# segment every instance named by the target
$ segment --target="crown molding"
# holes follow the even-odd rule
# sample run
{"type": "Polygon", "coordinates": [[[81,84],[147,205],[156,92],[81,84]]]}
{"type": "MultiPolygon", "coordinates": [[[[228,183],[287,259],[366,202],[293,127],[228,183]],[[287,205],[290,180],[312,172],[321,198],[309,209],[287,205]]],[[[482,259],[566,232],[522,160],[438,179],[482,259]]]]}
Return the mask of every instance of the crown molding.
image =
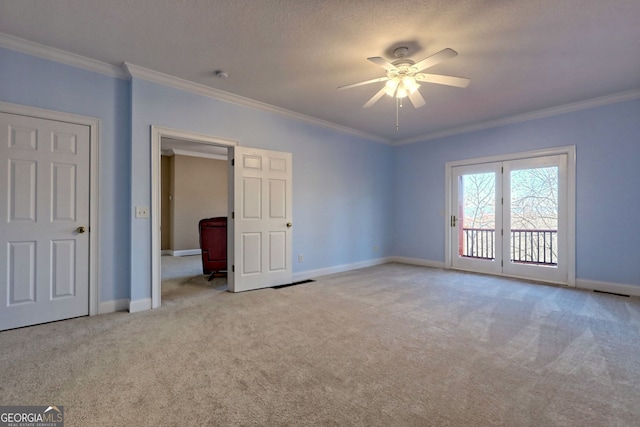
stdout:
{"type": "Polygon", "coordinates": [[[128,77],[125,71],[119,66],[110,64],[100,61],[30,41],[5,34],[0,32],[0,47],[49,60],[61,63],[94,72],[121,79],[127,79],[128,77]]]}
{"type": "Polygon", "coordinates": [[[441,131],[401,140],[394,141],[392,145],[404,145],[468,133],[498,127],[539,119],[592,108],[618,103],[640,98],[640,89],[636,89],[577,102],[516,115],[494,120],[448,129],[441,131]]]}
{"type": "Polygon", "coordinates": [[[142,67],[124,61],[123,66],[130,78],[138,78],[204,96],[235,104],[241,106],[276,114],[285,117],[328,128],[360,137],[376,142],[387,144],[391,144],[390,140],[360,131],[289,110],[213,88],[176,77],[142,67]]]}

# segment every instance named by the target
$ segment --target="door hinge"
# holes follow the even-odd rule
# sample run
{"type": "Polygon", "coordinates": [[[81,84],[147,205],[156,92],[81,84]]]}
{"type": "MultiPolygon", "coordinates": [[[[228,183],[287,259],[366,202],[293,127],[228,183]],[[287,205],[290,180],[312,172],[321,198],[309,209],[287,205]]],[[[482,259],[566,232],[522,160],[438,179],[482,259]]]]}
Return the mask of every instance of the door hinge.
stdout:
{"type": "Polygon", "coordinates": [[[502,228],[501,230],[501,236],[505,235],[504,234],[504,230],[502,228]]]}
{"type": "Polygon", "coordinates": [[[501,262],[501,267],[505,266],[504,265],[504,263],[502,260],[501,262]]]}
{"type": "Polygon", "coordinates": [[[504,171],[504,167],[501,167],[501,172],[503,175],[504,171]]]}
{"type": "Polygon", "coordinates": [[[231,161],[231,165],[234,166],[235,166],[235,159],[232,159],[231,161]]]}
{"type": "Polygon", "coordinates": [[[501,205],[505,204],[504,203],[504,199],[502,197],[501,199],[501,205]]]}
{"type": "Polygon", "coordinates": [[[235,217],[235,212],[232,212],[231,218],[234,219],[235,217]]]}
{"type": "Polygon", "coordinates": [[[235,265],[232,265],[232,272],[235,272],[235,265]]]}

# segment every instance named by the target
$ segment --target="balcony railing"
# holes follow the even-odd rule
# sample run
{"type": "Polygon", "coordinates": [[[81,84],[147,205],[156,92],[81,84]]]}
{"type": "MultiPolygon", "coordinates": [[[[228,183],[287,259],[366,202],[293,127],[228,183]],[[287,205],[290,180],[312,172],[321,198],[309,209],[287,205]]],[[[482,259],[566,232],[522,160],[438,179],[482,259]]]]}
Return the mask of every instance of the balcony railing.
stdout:
{"type": "MultiPolygon", "coordinates": [[[[557,266],[557,230],[527,229],[511,229],[510,260],[517,263],[557,266]]],[[[495,229],[463,228],[463,234],[460,240],[460,255],[465,257],[491,260],[495,259],[495,229]]]]}

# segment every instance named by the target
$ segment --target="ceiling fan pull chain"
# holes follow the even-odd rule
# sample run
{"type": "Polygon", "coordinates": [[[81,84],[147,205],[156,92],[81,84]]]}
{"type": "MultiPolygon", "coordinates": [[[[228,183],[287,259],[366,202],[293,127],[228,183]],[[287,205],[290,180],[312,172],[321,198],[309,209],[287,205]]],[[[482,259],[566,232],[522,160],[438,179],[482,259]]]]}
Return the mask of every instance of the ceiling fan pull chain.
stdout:
{"type": "Polygon", "coordinates": [[[398,98],[396,98],[396,131],[399,131],[399,107],[400,99],[398,98]]]}

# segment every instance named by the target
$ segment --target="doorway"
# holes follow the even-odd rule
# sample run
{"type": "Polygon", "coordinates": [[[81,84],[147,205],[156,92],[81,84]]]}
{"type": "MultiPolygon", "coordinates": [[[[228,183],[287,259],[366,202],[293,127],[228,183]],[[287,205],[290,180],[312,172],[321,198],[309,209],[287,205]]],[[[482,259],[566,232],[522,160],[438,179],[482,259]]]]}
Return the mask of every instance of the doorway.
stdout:
{"type": "Polygon", "coordinates": [[[203,292],[227,290],[227,275],[218,273],[213,278],[203,266],[199,223],[202,219],[228,216],[228,148],[214,145],[200,144],[163,137],[161,141],[161,277],[162,301],[166,302],[191,296],[197,297],[203,292]]]}
{"type": "Polygon", "coordinates": [[[485,158],[447,164],[448,224],[447,266],[451,268],[571,285],[575,285],[575,223],[575,178],[574,174],[575,148],[570,147],[559,149],[525,153],[493,158],[485,158]]]}
{"type": "MultiPolygon", "coordinates": [[[[151,237],[152,259],[151,267],[152,285],[151,294],[152,298],[152,308],[157,308],[161,306],[162,284],[161,247],[161,217],[162,205],[161,182],[161,153],[163,140],[181,141],[180,147],[184,149],[188,147],[188,151],[221,155],[226,151],[228,174],[227,198],[228,202],[226,215],[231,218],[233,203],[233,170],[229,160],[232,156],[230,152],[233,147],[237,146],[237,142],[189,132],[155,126],[152,126],[151,175],[151,193],[152,197],[151,222],[152,230],[151,237]]],[[[231,241],[233,231],[232,227],[228,227],[227,240],[231,241]]],[[[233,274],[228,274],[228,282],[230,286],[233,281],[233,274]]]]}

